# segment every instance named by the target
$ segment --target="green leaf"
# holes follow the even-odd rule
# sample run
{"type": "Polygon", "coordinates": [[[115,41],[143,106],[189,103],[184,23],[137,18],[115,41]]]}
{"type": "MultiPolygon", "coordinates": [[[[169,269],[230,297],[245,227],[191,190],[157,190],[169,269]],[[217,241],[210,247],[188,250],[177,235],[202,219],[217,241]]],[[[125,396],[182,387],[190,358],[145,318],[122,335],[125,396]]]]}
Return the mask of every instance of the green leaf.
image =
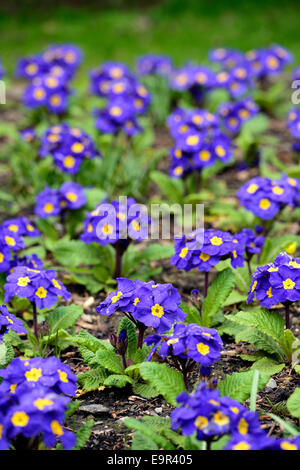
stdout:
{"type": "Polygon", "coordinates": [[[300,374],[300,365],[295,365],[294,368],[295,371],[299,374],[300,374]]]}
{"type": "Polygon", "coordinates": [[[96,265],[102,263],[106,264],[108,256],[110,259],[110,255],[108,255],[108,249],[99,245],[95,244],[87,244],[79,240],[71,240],[67,237],[65,237],[54,244],[52,252],[55,258],[59,263],[65,266],[72,267],[78,267],[81,265],[87,266],[88,265],[96,265]]]}
{"type": "Polygon", "coordinates": [[[241,302],[245,302],[247,298],[247,296],[246,294],[242,294],[235,290],[233,290],[223,304],[223,307],[225,307],[241,303],[241,302]]]}
{"type": "Polygon", "coordinates": [[[120,358],[113,352],[106,350],[99,349],[96,353],[95,357],[95,361],[103,367],[114,373],[123,375],[124,373],[124,369],[121,362],[120,358]]]}
{"type": "Polygon", "coordinates": [[[209,327],[214,316],[223,305],[226,300],[229,296],[233,289],[235,284],[235,277],[231,269],[228,268],[218,273],[216,277],[211,284],[208,290],[207,296],[203,302],[203,308],[201,318],[201,322],[203,326],[209,327]]]}
{"type": "MultiPolygon", "coordinates": [[[[233,373],[232,375],[228,375],[221,381],[219,383],[217,388],[222,396],[227,396],[238,401],[242,403],[250,397],[252,384],[254,375],[254,370],[248,370],[248,371],[237,373],[233,373]]],[[[271,375],[260,373],[258,383],[257,390],[261,390],[265,387],[269,380],[270,376],[271,375]]]]}
{"type": "Polygon", "coordinates": [[[193,306],[189,306],[189,305],[183,302],[180,305],[180,307],[187,315],[186,319],[184,321],[185,324],[195,323],[199,325],[203,324],[201,322],[200,312],[197,309],[197,308],[193,306]]]}
{"type": "Polygon", "coordinates": [[[69,306],[64,306],[58,307],[52,312],[47,315],[47,321],[51,328],[51,333],[53,334],[57,332],[61,329],[67,329],[76,324],[76,323],[83,313],[83,310],[82,306],[73,304],[69,306]]]}
{"type": "Polygon", "coordinates": [[[287,401],[287,407],[290,414],[296,418],[300,419],[300,389],[298,386],[292,394],[287,401]]]}
{"type": "Polygon", "coordinates": [[[158,185],[161,191],[167,198],[171,203],[175,202],[181,204],[183,201],[184,192],[184,188],[183,183],[181,179],[172,178],[165,174],[158,171],[152,171],[150,174],[150,178],[158,185]]]}
{"type": "Polygon", "coordinates": [[[159,393],[155,388],[148,384],[135,383],[133,386],[133,392],[137,395],[139,395],[145,398],[151,398],[156,397],[160,394],[159,393]]]}
{"type": "Polygon", "coordinates": [[[128,318],[127,317],[123,317],[120,322],[119,324],[118,331],[118,335],[120,334],[121,330],[126,330],[127,332],[128,342],[128,346],[127,353],[129,358],[132,359],[137,351],[137,347],[138,341],[136,331],[136,327],[134,323],[128,318]]]}
{"type": "Polygon", "coordinates": [[[98,389],[100,385],[103,385],[104,381],[107,377],[107,371],[102,367],[91,368],[88,372],[85,372],[78,375],[78,381],[84,390],[85,390],[89,391],[98,389]]]}
{"type": "Polygon", "coordinates": [[[123,388],[124,387],[128,384],[132,384],[133,382],[133,378],[132,380],[129,376],[123,375],[114,374],[110,375],[105,379],[103,384],[106,386],[111,386],[119,388],[123,388]]]}
{"type": "Polygon", "coordinates": [[[140,253],[140,257],[142,261],[151,261],[165,259],[170,258],[174,253],[174,245],[153,243],[144,248],[140,253]]]}
{"type": "MultiPolygon", "coordinates": [[[[2,342],[1,344],[0,342],[0,369],[4,368],[10,363],[14,356],[14,351],[12,346],[10,345],[12,344],[2,342]]],[[[1,372],[0,375],[1,377],[1,372]]]]}
{"type": "Polygon", "coordinates": [[[76,342],[78,346],[83,346],[89,349],[93,352],[95,353],[100,349],[104,349],[112,351],[114,351],[114,349],[110,344],[108,341],[100,340],[86,331],[84,330],[80,330],[79,334],[75,337],[76,342]]]}
{"type": "Polygon", "coordinates": [[[162,436],[158,433],[152,430],[149,426],[144,423],[133,418],[125,418],[124,423],[129,429],[133,429],[139,432],[145,436],[150,438],[151,439],[161,448],[165,450],[172,450],[176,448],[169,441],[169,440],[162,436]]]}
{"type": "Polygon", "coordinates": [[[266,352],[270,355],[274,355],[279,362],[285,359],[285,355],[284,352],[279,344],[269,336],[263,333],[255,328],[246,328],[235,336],[235,342],[245,341],[250,343],[254,345],[258,350],[262,350],[266,352]]]}
{"type": "Polygon", "coordinates": [[[247,294],[248,293],[251,282],[248,270],[246,266],[239,268],[233,270],[235,277],[235,281],[238,288],[243,294],[247,294]]]}
{"type": "Polygon", "coordinates": [[[299,435],[299,429],[296,428],[292,422],[287,422],[282,419],[279,417],[271,413],[266,413],[266,415],[271,417],[274,420],[279,423],[287,434],[291,436],[295,437],[299,435]]]}
{"type": "Polygon", "coordinates": [[[91,435],[92,429],[94,424],[94,420],[88,420],[87,422],[83,424],[80,429],[76,432],[76,444],[72,450],[79,450],[83,448],[85,446],[91,435]]]}
{"type": "Polygon", "coordinates": [[[256,361],[251,367],[251,369],[254,369],[266,374],[273,375],[279,373],[285,366],[285,364],[279,364],[269,358],[265,357],[256,361]]]}
{"type": "Polygon", "coordinates": [[[181,373],[173,369],[169,368],[166,364],[161,364],[152,362],[143,363],[140,367],[140,373],[143,379],[156,389],[159,394],[163,395],[166,401],[175,406],[177,402],[176,403],[176,398],[181,392],[185,390],[185,387],[182,375],[181,373]]]}
{"type": "Polygon", "coordinates": [[[154,440],[147,436],[146,436],[140,432],[135,432],[134,436],[132,441],[131,450],[158,450],[158,447],[154,440]]]}
{"type": "Polygon", "coordinates": [[[238,314],[226,316],[229,320],[241,325],[253,327],[257,328],[260,331],[271,337],[274,340],[279,343],[282,339],[284,332],[284,320],[278,312],[269,312],[266,308],[261,310],[245,311],[238,312],[238,314]]]}

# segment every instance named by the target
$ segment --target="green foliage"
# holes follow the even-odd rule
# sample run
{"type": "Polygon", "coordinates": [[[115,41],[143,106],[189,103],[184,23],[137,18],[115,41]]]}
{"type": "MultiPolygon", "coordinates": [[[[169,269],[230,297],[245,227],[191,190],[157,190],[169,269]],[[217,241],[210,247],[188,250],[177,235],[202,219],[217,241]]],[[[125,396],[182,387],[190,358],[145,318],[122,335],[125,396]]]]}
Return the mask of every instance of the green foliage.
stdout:
{"type": "Polygon", "coordinates": [[[5,368],[11,361],[14,357],[14,351],[12,346],[8,343],[3,342],[1,343],[0,344],[0,369],[5,368]]]}
{"type": "MultiPolygon", "coordinates": [[[[219,382],[217,387],[220,392],[221,396],[227,396],[238,401],[242,403],[250,397],[255,370],[249,370],[247,371],[238,373],[234,373],[231,375],[227,375],[223,380],[219,382]]],[[[265,387],[269,380],[270,376],[269,374],[260,373],[257,385],[257,390],[261,390],[265,387]]]]}
{"type": "Polygon", "coordinates": [[[273,262],[278,253],[286,251],[287,247],[294,242],[299,246],[300,242],[300,236],[298,235],[287,234],[282,236],[272,237],[267,237],[263,247],[260,259],[260,265],[267,264],[273,262]]]}
{"type": "Polygon", "coordinates": [[[229,296],[233,289],[235,284],[235,278],[232,269],[228,268],[220,272],[219,272],[213,281],[210,285],[208,289],[207,297],[203,300],[203,308],[201,316],[201,322],[202,326],[210,327],[213,318],[229,296]]]}
{"type": "Polygon", "coordinates": [[[293,417],[300,419],[300,388],[297,387],[287,401],[287,406],[288,410],[293,417]]]}
{"type": "Polygon", "coordinates": [[[125,387],[128,384],[132,384],[133,382],[133,378],[132,380],[129,376],[117,374],[111,374],[104,380],[103,384],[106,386],[113,386],[119,388],[125,387]]]}
{"type": "Polygon", "coordinates": [[[64,306],[58,307],[51,312],[47,316],[47,321],[51,328],[51,333],[53,334],[57,333],[60,329],[67,329],[75,325],[75,324],[79,319],[83,313],[83,309],[82,306],[73,304],[69,306],[64,306]]]}
{"type": "MultiPolygon", "coordinates": [[[[138,432],[142,434],[145,438],[149,438],[150,440],[147,439],[147,445],[151,446],[153,442],[160,448],[167,450],[172,450],[176,448],[168,439],[163,436],[163,426],[161,427],[160,432],[157,430],[157,426],[154,426],[154,430],[149,424],[149,422],[143,420],[141,421],[131,418],[125,418],[124,423],[129,429],[133,429],[138,432]]],[[[166,426],[169,427],[169,425],[166,426]]]]}
{"type": "Polygon", "coordinates": [[[266,309],[251,309],[253,310],[239,312],[236,314],[228,315],[227,318],[232,322],[245,327],[245,328],[236,334],[236,341],[247,341],[253,344],[259,349],[265,351],[280,361],[284,360],[291,361],[293,350],[293,345],[295,341],[295,338],[291,331],[284,329],[284,320],[278,312],[270,312],[266,309]]]}
{"type": "Polygon", "coordinates": [[[88,420],[87,422],[82,425],[80,429],[76,432],[76,444],[72,450],[79,450],[83,448],[85,446],[91,435],[93,426],[94,424],[94,420],[88,420]]]}
{"type": "Polygon", "coordinates": [[[157,390],[157,392],[163,396],[167,402],[173,405],[176,405],[176,398],[181,392],[185,390],[185,387],[182,375],[181,373],[173,369],[169,368],[166,364],[161,364],[152,362],[142,363],[139,370],[141,375],[144,380],[157,390]]]}
{"type": "Polygon", "coordinates": [[[102,367],[94,367],[96,368],[92,368],[88,371],[78,375],[78,381],[84,390],[89,391],[98,389],[104,382],[107,377],[107,371],[102,367]]]}

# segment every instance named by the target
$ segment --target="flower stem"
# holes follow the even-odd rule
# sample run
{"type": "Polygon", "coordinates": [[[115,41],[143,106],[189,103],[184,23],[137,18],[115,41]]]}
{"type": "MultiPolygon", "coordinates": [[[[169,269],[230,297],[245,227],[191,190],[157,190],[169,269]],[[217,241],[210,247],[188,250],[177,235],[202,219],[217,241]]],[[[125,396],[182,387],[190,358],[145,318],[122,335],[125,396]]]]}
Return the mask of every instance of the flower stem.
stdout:
{"type": "Polygon", "coordinates": [[[285,302],[285,319],[286,329],[290,329],[290,305],[288,301],[286,304],[285,302]]]}
{"type": "Polygon", "coordinates": [[[205,272],[204,282],[204,286],[203,297],[205,298],[207,297],[208,289],[209,276],[209,272],[205,272]]]}
{"type": "Polygon", "coordinates": [[[38,328],[37,315],[37,311],[35,302],[31,302],[33,311],[33,321],[34,333],[37,339],[38,339],[38,328]]]}
{"type": "Polygon", "coordinates": [[[146,327],[142,324],[139,323],[138,326],[138,332],[139,330],[138,337],[138,349],[141,349],[143,345],[144,333],[145,333],[146,327]]]}

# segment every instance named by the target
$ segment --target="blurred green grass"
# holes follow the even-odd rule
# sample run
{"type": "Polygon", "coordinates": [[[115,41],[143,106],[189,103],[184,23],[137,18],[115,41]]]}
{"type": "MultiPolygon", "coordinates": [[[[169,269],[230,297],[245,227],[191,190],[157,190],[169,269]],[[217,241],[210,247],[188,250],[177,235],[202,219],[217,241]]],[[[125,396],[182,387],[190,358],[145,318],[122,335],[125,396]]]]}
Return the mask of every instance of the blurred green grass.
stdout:
{"type": "Polygon", "coordinates": [[[76,2],[76,7],[69,6],[62,2],[37,2],[33,0],[25,2],[15,2],[16,11],[4,13],[0,6],[1,47],[0,55],[8,74],[12,74],[18,57],[38,52],[50,43],[73,42],[83,49],[86,58],[76,81],[82,85],[87,82],[86,74],[88,69],[108,59],[123,61],[133,65],[137,56],[149,52],[170,54],[178,66],[191,59],[201,63],[207,59],[207,53],[210,48],[218,46],[226,46],[246,50],[256,47],[262,47],[277,42],[290,49],[295,54],[295,64],[300,63],[299,20],[300,3],[293,0],[282,2],[276,0],[246,1],[229,0],[225,2],[220,0],[170,0],[163,2],[157,2],[152,6],[137,7],[138,2],[133,3],[121,1],[119,8],[115,6],[100,8],[102,2],[94,2],[88,3],[76,2]]]}

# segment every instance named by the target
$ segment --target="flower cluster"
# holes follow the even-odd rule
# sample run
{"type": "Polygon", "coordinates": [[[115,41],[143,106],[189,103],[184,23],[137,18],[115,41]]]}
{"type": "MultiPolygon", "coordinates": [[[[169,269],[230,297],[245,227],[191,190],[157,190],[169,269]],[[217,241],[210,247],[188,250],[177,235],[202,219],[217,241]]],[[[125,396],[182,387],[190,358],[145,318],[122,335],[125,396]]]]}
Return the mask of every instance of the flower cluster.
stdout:
{"type": "Polygon", "coordinates": [[[175,322],[186,319],[186,315],[179,306],[181,300],[180,295],[177,290],[170,284],[154,284],[153,281],[145,282],[137,280],[133,281],[125,278],[117,278],[118,286],[116,292],[112,292],[96,309],[99,314],[111,316],[116,310],[129,314],[135,323],[141,323],[146,326],[152,327],[159,333],[163,333],[169,330],[173,326],[175,322]]]}
{"type": "Polygon", "coordinates": [[[294,178],[290,178],[285,176],[277,180],[272,180],[268,178],[260,177],[253,178],[240,188],[237,194],[241,204],[255,215],[264,220],[272,219],[282,209],[287,205],[299,206],[300,199],[299,195],[300,187],[300,181],[294,178]]]}
{"type": "Polygon", "coordinates": [[[174,111],[169,117],[167,122],[172,136],[175,140],[175,145],[171,150],[170,154],[171,162],[170,174],[174,177],[180,177],[194,170],[199,171],[204,167],[212,165],[217,160],[227,163],[232,155],[232,146],[230,138],[220,130],[218,117],[208,111],[199,109],[191,110],[186,110],[179,108],[174,111]]]}
{"type": "Polygon", "coordinates": [[[46,187],[43,191],[38,194],[36,200],[35,213],[38,217],[43,218],[61,214],[63,211],[79,209],[86,204],[86,197],[83,189],[78,183],[66,182],[57,190],[46,187]]]}
{"type": "Polygon", "coordinates": [[[235,268],[244,266],[244,261],[251,258],[254,253],[258,253],[261,249],[264,243],[264,237],[256,236],[251,229],[244,229],[239,233],[235,235],[231,235],[230,233],[212,229],[198,229],[187,236],[185,235],[181,238],[175,240],[175,253],[171,259],[171,264],[175,265],[177,269],[183,269],[187,271],[197,267],[200,271],[204,271],[208,272],[222,260],[227,259],[231,259],[231,265],[235,268]]]}
{"type": "Polygon", "coordinates": [[[293,145],[293,149],[296,151],[300,151],[300,110],[296,108],[292,108],[289,112],[287,118],[287,126],[293,138],[297,139],[296,140],[293,145]]]}
{"type": "Polygon", "coordinates": [[[25,243],[23,237],[36,237],[40,235],[40,233],[33,224],[29,221],[27,217],[20,217],[16,218],[7,220],[0,225],[0,272],[6,272],[10,270],[13,265],[13,258],[12,254],[17,252],[25,247],[25,243]]]}
{"type": "Polygon", "coordinates": [[[19,60],[17,67],[17,75],[30,81],[29,85],[25,91],[23,99],[25,105],[31,108],[45,107],[49,112],[61,114],[67,109],[67,98],[70,93],[69,82],[80,64],[82,59],[81,51],[76,47],[72,45],[49,46],[46,50],[39,54],[24,58],[19,60]]]}
{"type": "Polygon", "coordinates": [[[193,323],[188,325],[182,324],[175,324],[172,334],[170,336],[160,335],[152,335],[146,338],[145,342],[148,346],[152,344],[154,345],[149,357],[151,357],[156,353],[164,359],[169,355],[178,356],[183,359],[191,359],[196,362],[199,363],[206,368],[210,368],[214,362],[218,361],[220,357],[220,352],[223,347],[222,341],[217,331],[214,329],[203,327],[193,323]]]}
{"type": "Polygon", "coordinates": [[[25,329],[21,320],[17,318],[13,314],[9,313],[6,305],[0,305],[0,341],[2,341],[5,334],[7,334],[10,330],[15,331],[15,332],[20,334],[25,333],[27,333],[27,330],[25,329]]]}
{"type": "Polygon", "coordinates": [[[96,118],[95,125],[100,132],[114,134],[121,131],[131,137],[142,130],[137,121],[137,116],[146,112],[151,100],[150,94],[145,86],[139,82],[136,78],[124,64],[111,62],[106,62],[96,69],[92,70],[90,75],[91,81],[90,92],[99,96],[107,98],[107,104],[105,108],[97,109],[93,111],[96,118]]]}
{"type": "Polygon", "coordinates": [[[147,54],[139,57],[136,63],[136,68],[139,75],[147,75],[151,74],[156,75],[160,75],[169,76],[173,69],[173,64],[171,58],[167,56],[163,55],[147,54]]]}
{"type": "Polygon", "coordinates": [[[68,366],[64,364],[56,357],[51,357],[44,359],[37,357],[29,360],[14,359],[6,369],[0,369],[0,375],[3,379],[0,388],[0,449],[8,449],[11,443],[20,435],[28,439],[39,436],[47,447],[52,447],[56,445],[58,438],[62,443],[65,449],[74,447],[76,440],[75,435],[63,426],[65,415],[70,398],[63,395],[74,395],[76,391],[76,385],[77,379],[68,366]]]}
{"type": "Polygon", "coordinates": [[[57,303],[58,296],[62,296],[67,301],[71,296],[71,294],[57,278],[54,270],[31,269],[25,266],[16,266],[11,274],[9,274],[6,280],[8,282],[4,285],[5,295],[5,302],[9,302],[14,296],[25,298],[36,305],[38,309],[49,308],[57,303]]]}
{"type": "Polygon", "coordinates": [[[189,91],[192,95],[196,103],[201,103],[206,93],[213,89],[214,89],[216,81],[215,80],[215,74],[209,67],[205,66],[201,66],[189,64],[181,68],[173,71],[170,77],[170,85],[171,89],[179,91],[189,91]]]}
{"type": "Polygon", "coordinates": [[[237,102],[231,102],[225,103],[219,106],[218,110],[218,114],[221,119],[224,126],[227,130],[236,135],[241,129],[242,125],[258,113],[258,107],[251,98],[246,98],[242,100],[237,102]]]}
{"type": "Polygon", "coordinates": [[[100,154],[96,149],[93,141],[90,136],[77,127],[71,127],[65,123],[52,126],[46,130],[41,139],[40,157],[44,157],[51,154],[54,162],[58,168],[67,173],[74,174],[78,172],[84,159],[92,159],[100,154]]]}
{"type": "Polygon", "coordinates": [[[118,200],[120,201],[104,202],[100,203],[92,212],[87,214],[84,223],[84,232],[81,236],[81,240],[87,243],[97,242],[102,245],[113,244],[120,240],[124,245],[128,244],[128,237],[133,240],[140,241],[147,238],[149,225],[150,221],[148,216],[144,211],[144,207],[136,202],[133,198],[126,198],[126,201],[118,200]]]}
{"type": "Polygon", "coordinates": [[[261,79],[268,76],[277,74],[281,72],[287,64],[288,65],[293,59],[291,53],[286,49],[279,45],[273,45],[267,48],[255,49],[247,52],[245,56],[248,63],[250,64],[253,75],[257,78],[261,79]]]}
{"type": "Polygon", "coordinates": [[[294,302],[300,300],[300,258],[294,259],[286,253],[280,253],[275,259],[273,263],[258,267],[253,274],[252,281],[248,295],[247,304],[253,301],[255,295],[263,307],[269,308],[279,303],[294,302]]]}
{"type": "Polygon", "coordinates": [[[221,396],[218,390],[209,388],[205,382],[201,382],[195,392],[189,396],[185,391],[176,398],[180,406],[172,412],[171,417],[172,425],[172,429],[176,429],[180,428],[183,435],[192,435],[195,431],[198,440],[210,441],[215,438],[218,438],[224,435],[229,435],[232,437],[224,449],[241,450],[257,450],[270,448],[274,441],[266,435],[260,425],[257,413],[248,411],[245,407],[236,401],[225,396],[221,396]]]}

